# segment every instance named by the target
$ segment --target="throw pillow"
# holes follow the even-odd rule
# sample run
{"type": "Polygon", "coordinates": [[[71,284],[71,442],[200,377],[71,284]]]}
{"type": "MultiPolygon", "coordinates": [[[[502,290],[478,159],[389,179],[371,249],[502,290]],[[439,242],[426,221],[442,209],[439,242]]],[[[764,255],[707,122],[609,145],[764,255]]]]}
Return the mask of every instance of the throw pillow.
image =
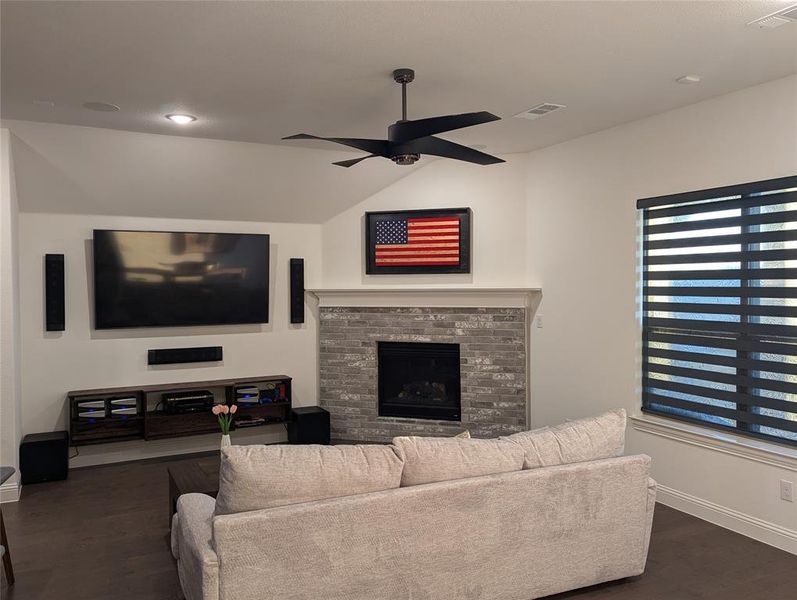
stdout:
{"type": "Polygon", "coordinates": [[[249,445],[225,447],[221,451],[220,483],[216,503],[216,514],[227,514],[350,495],[399,488],[403,463],[390,445],[343,445],[333,446],[311,445],[249,445]]]}
{"type": "Polygon", "coordinates": [[[626,412],[621,408],[594,417],[577,420],[554,426],[514,434],[500,439],[514,443],[523,448],[525,456],[523,469],[527,469],[596,460],[615,457],[623,454],[626,425],[626,412]]]}
{"type": "Polygon", "coordinates": [[[522,470],[525,453],[521,447],[510,442],[492,439],[435,438],[425,437],[397,437],[392,440],[397,453],[404,463],[401,480],[401,487],[449,480],[522,470]]]}

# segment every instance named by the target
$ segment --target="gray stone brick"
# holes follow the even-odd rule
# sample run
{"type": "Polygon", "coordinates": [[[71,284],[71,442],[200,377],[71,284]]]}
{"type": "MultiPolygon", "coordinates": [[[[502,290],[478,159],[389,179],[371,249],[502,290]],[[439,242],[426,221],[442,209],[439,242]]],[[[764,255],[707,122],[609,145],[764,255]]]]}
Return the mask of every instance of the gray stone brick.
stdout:
{"type": "Polygon", "coordinates": [[[320,404],[330,411],[332,418],[332,434],[335,438],[359,441],[388,441],[397,435],[453,435],[468,428],[475,437],[494,437],[526,429],[527,320],[525,310],[517,308],[342,307],[320,309],[319,358],[320,404]],[[381,417],[377,415],[377,366],[376,349],[378,341],[459,343],[461,353],[462,422],[381,417]]]}

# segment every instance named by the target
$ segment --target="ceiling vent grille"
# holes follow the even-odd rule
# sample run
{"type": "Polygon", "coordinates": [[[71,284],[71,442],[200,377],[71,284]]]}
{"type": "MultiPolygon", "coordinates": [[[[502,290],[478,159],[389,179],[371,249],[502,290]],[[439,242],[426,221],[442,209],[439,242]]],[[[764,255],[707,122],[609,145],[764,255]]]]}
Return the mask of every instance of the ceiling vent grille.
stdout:
{"type": "Polygon", "coordinates": [[[565,108],[566,106],[564,105],[546,102],[535,106],[513,116],[530,120],[537,119],[552,112],[565,108]]]}
{"type": "Polygon", "coordinates": [[[748,25],[755,25],[761,28],[772,29],[797,21],[797,4],[795,4],[760,18],[748,23],[748,25]]]}

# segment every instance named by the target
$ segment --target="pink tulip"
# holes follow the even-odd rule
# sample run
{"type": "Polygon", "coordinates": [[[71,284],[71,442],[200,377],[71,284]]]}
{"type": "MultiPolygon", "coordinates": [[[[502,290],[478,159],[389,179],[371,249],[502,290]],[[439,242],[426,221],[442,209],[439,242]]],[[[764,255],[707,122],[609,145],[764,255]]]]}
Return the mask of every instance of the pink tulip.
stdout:
{"type": "Polygon", "coordinates": [[[212,409],[212,413],[215,415],[219,415],[222,411],[222,405],[218,404],[215,404],[212,409]]]}
{"type": "Polygon", "coordinates": [[[230,414],[234,414],[236,413],[238,408],[237,405],[232,405],[229,410],[230,414]]]}

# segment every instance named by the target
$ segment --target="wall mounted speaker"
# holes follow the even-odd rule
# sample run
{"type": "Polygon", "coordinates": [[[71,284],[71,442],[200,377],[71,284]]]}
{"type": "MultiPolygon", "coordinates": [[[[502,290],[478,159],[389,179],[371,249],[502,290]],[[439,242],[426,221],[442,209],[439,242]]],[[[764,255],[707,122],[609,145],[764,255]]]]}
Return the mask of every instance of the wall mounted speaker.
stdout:
{"type": "Polygon", "coordinates": [[[223,358],[223,346],[214,346],[212,347],[196,347],[161,349],[152,349],[148,350],[148,364],[153,365],[221,361],[223,358]]]}
{"type": "Polygon", "coordinates": [[[65,285],[64,254],[45,254],[45,322],[47,331],[65,331],[65,285]]]}
{"type": "Polygon", "coordinates": [[[290,258],[290,322],[293,324],[304,323],[305,307],[305,303],[304,298],[305,294],[304,277],[304,259],[300,258],[290,258]]]}

